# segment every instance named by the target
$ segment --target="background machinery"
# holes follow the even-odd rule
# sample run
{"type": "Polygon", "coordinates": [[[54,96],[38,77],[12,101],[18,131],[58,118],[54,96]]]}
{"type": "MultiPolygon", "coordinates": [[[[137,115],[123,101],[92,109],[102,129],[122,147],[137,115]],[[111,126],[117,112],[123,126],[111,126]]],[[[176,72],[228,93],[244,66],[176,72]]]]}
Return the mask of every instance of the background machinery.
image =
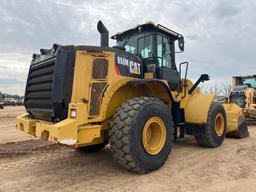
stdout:
{"type": "Polygon", "coordinates": [[[175,41],[181,51],[184,51],[184,39],[182,35],[161,25],[149,22],[117,34],[111,37],[118,42],[115,47],[109,47],[108,31],[100,20],[97,27],[101,35],[101,46],[63,46],[55,44],[51,49],[41,49],[39,54],[34,54],[28,75],[24,101],[27,113],[17,117],[16,125],[18,129],[50,141],[66,145],[70,147],[82,150],[97,150],[109,143],[114,159],[126,169],[139,173],[145,173],[155,170],[162,166],[168,157],[174,141],[187,134],[194,135],[195,139],[199,145],[207,147],[217,147],[221,145],[226,135],[242,138],[248,136],[247,125],[241,108],[235,104],[217,102],[213,94],[202,94],[197,86],[202,82],[209,80],[209,76],[203,73],[194,85],[187,77],[188,62],[184,62],[179,65],[179,72],[175,63],[175,41]],[[181,79],[181,70],[185,66],[185,77],[181,79]]]}
{"type": "Polygon", "coordinates": [[[249,75],[245,76],[236,76],[232,77],[232,84],[233,88],[230,94],[229,100],[234,103],[235,103],[241,107],[244,111],[246,115],[246,117],[255,118],[256,118],[256,75],[249,75]]]}

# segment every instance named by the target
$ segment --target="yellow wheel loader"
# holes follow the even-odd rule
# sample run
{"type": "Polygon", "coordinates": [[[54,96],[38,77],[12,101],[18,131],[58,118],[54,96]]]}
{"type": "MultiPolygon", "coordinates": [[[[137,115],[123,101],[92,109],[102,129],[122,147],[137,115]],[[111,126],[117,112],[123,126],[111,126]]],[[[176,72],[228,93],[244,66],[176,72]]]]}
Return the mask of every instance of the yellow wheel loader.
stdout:
{"type": "Polygon", "coordinates": [[[230,102],[236,103],[238,105],[243,109],[246,115],[246,117],[251,118],[256,118],[256,74],[254,75],[240,76],[236,76],[232,77],[232,86],[233,88],[230,94],[229,98],[230,102]]]}
{"type": "Polygon", "coordinates": [[[188,62],[182,62],[177,68],[175,62],[175,45],[184,52],[184,39],[182,35],[161,25],[148,22],[112,36],[117,42],[116,46],[109,48],[109,32],[100,20],[97,27],[101,37],[101,46],[63,46],[55,44],[51,49],[41,49],[39,55],[34,53],[28,75],[25,94],[25,105],[27,113],[17,117],[16,125],[18,129],[41,138],[53,142],[63,144],[76,149],[94,151],[103,148],[106,144],[110,144],[113,157],[116,161],[128,170],[139,173],[146,173],[160,168],[169,156],[174,141],[187,135],[193,135],[198,144],[205,147],[217,147],[221,145],[226,135],[242,138],[248,136],[247,125],[241,108],[235,104],[217,102],[214,95],[201,93],[198,85],[202,82],[209,80],[209,76],[204,74],[193,84],[187,78],[188,62]],[[182,79],[182,68],[185,74],[182,79]]]}

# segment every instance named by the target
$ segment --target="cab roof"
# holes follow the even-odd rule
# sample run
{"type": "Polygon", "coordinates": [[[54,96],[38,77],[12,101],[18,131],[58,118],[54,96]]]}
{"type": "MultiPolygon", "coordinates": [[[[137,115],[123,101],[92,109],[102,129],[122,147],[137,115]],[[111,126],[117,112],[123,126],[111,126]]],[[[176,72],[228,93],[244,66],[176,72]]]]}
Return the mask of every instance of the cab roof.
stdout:
{"type": "Polygon", "coordinates": [[[243,75],[237,76],[233,76],[233,78],[256,78],[256,74],[251,74],[253,75],[243,75]]]}
{"type": "Polygon", "coordinates": [[[180,34],[159,24],[155,24],[155,23],[150,21],[143,24],[136,25],[134,28],[131,28],[125,31],[116,33],[115,35],[111,36],[111,39],[121,39],[127,35],[128,34],[133,33],[138,31],[151,30],[155,30],[155,31],[163,33],[167,35],[168,36],[170,36],[176,40],[180,38],[182,38],[184,37],[180,34]]]}

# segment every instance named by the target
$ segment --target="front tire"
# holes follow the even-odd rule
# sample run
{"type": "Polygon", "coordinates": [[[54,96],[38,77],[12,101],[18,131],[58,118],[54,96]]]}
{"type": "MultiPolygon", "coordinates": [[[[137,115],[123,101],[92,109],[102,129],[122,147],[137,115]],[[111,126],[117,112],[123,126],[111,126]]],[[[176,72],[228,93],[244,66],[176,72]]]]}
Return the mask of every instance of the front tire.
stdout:
{"type": "Polygon", "coordinates": [[[210,107],[209,111],[208,112],[207,124],[202,127],[203,130],[201,130],[200,134],[195,136],[195,138],[198,144],[205,147],[212,147],[210,148],[218,147],[223,143],[226,133],[227,122],[226,121],[226,115],[225,110],[221,103],[215,102],[213,102],[210,107]]]}
{"type": "Polygon", "coordinates": [[[170,111],[164,103],[157,99],[152,97],[138,97],[127,101],[119,108],[113,117],[110,132],[110,138],[109,140],[113,157],[116,161],[128,170],[139,173],[146,173],[160,168],[166,160],[171,150],[173,139],[173,123],[170,111]]]}

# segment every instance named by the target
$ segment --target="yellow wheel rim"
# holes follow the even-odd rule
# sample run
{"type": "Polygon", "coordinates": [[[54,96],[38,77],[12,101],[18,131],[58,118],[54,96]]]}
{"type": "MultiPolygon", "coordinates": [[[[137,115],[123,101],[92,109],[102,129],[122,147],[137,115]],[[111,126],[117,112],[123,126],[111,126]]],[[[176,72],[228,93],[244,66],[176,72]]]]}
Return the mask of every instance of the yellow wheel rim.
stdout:
{"type": "Polygon", "coordinates": [[[218,136],[222,136],[222,135],[224,131],[224,118],[222,114],[220,113],[219,112],[215,118],[215,131],[218,136]]]}
{"type": "Polygon", "coordinates": [[[154,155],[158,154],[162,149],[164,147],[166,139],[166,127],[163,121],[158,117],[151,117],[146,123],[144,126],[142,134],[142,140],[143,146],[147,153],[154,155]]]}

